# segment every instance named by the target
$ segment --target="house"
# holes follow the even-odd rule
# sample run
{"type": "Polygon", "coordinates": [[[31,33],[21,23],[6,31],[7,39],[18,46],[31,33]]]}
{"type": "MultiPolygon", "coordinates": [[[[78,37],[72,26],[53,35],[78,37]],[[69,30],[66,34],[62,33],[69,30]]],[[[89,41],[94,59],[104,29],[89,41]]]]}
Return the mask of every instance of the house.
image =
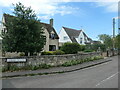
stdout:
{"type": "Polygon", "coordinates": [[[92,41],[92,44],[101,44],[101,41],[94,41],[96,40],[92,41]]]}
{"type": "Polygon", "coordinates": [[[78,43],[82,45],[91,44],[92,40],[92,39],[87,36],[84,32],[83,30],[78,30],[65,27],[62,27],[62,28],[59,34],[59,37],[60,47],[63,43],[67,42],[69,42],[74,43],[72,42],[77,43],[78,43]]]}
{"type": "Polygon", "coordinates": [[[50,24],[42,23],[41,23],[43,26],[45,32],[46,40],[46,45],[44,47],[44,51],[54,51],[58,49],[59,43],[59,37],[55,30],[53,26],[53,19],[50,19],[50,24]]]}
{"type": "MultiPolygon", "coordinates": [[[[40,23],[43,27],[45,33],[44,33],[46,37],[46,45],[44,45],[44,47],[43,51],[54,51],[58,49],[59,42],[59,38],[53,26],[53,19],[50,19],[50,23],[49,24],[40,22],[40,23]]],[[[9,18],[14,17],[14,16],[7,14],[3,14],[2,21],[4,23],[6,23],[9,18]]],[[[7,32],[6,28],[2,23],[2,27],[1,31],[3,32],[7,32]]]]}

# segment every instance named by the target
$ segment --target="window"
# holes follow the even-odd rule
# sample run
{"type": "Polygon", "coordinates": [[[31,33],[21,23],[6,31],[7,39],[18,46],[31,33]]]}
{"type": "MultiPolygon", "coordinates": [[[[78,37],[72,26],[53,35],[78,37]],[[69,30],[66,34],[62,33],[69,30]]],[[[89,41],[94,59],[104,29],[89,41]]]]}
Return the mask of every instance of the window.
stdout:
{"type": "Polygon", "coordinates": [[[5,28],[3,28],[2,32],[5,33],[7,32],[7,29],[5,28]]]}
{"type": "Polygon", "coordinates": [[[56,45],[49,45],[49,51],[55,51],[56,49],[56,45]]]}
{"type": "Polygon", "coordinates": [[[79,42],[82,44],[82,41],[79,42]]]}
{"type": "Polygon", "coordinates": [[[55,39],[55,34],[51,33],[50,36],[51,39],[55,39]]]}
{"type": "Polygon", "coordinates": [[[82,45],[82,38],[80,38],[80,42],[82,45]]]}
{"type": "Polygon", "coordinates": [[[64,36],[63,39],[66,40],[69,38],[66,36],[64,36]]]}

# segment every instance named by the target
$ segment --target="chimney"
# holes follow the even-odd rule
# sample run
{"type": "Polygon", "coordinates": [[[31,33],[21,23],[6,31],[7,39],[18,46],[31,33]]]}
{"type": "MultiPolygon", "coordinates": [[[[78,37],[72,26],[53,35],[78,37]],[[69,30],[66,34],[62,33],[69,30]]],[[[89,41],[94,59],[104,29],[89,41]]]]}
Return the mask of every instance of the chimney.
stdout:
{"type": "Polygon", "coordinates": [[[53,28],[53,19],[51,17],[50,22],[50,24],[53,28]]]}

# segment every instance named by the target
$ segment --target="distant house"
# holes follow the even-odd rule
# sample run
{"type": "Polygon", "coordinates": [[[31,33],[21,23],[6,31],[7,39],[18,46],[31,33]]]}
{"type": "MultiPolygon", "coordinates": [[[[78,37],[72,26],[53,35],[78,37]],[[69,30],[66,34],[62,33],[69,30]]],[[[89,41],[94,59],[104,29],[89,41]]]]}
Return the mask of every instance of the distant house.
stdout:
{"type": "Polygon", "coordinates": [[[92,44],[101,44],[101,42],[99,41],[92,41],[92,44]]]}
{"type": "MultiPolygon", "coordinates": [[[[44,45],[44,47],[43,51],[54,51],[58,49],[59,42],[59,38],[53,26],[53,19],[50,19],[50,23],[49,24],[40,22],[41,25],[43,25],[43,28],[45,33],[44,33],[46,37],[46,45],[44,45]]],[[[6,23],[8,19],[9,18],[14,17],[14,16],[7,14],[3,14],[2,21],[4,23],[6,23]]],[[[3,32],[7,32],[7,31],[6,27],[2,24],[2,28],[1,31],[3,32]]]]}
{"type": "Polygon", "coordinates": [[[62,27],[62,28],[59,34],[59,37],[60,47],[63,43],[68,42],[73,42],[78,43],[82,45],[91,44],[92,40],[93,39],[91,39],[85,34],[83,30],[78,30],[65,27],[62,27]]]}

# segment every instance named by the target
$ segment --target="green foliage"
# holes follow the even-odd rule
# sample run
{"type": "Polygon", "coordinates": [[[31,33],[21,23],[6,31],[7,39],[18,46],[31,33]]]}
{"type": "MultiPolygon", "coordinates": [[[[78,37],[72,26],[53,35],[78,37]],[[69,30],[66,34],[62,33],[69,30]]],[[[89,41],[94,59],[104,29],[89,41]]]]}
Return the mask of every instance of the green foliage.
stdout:
{"type": "Polygon", "coordinates": [[[53,66],[45,64],[41,64],[39,65],[34,66],[32,65],[28,65],[23,67],[19,67],[15,65],[12,65],[8,67],[8,66],[2,68],[2,72],[11,71],[11,72],[15,71],[24,70],[34,70],[43,69],[47,69],[53,66]]]}
{"type": "Polygon", "coordinates": [[[87,49],[88,50],[84,50],[84,52],[93,52],[93,50],[87,49]]]}
{"type": "Polygon", "coordinates": [[[22,56],[25,56],[25,53],[22,52],[18,55],[22,56]]]}
{"type": "Polygon", "coordinates": [[[120,56],[120,35],[117,35],[114,40],[115,40],[115,48],[118,49],[118,53],[120,56]]]}
{"type": "Polygon", "coordinates": [[[113,44],[113,41],[111,36],[106,34],[100,34],[102,35],[98,35],[99,40],[100,40],[104,43],[106,50],[108,48],[112,48],[113,44]]]}
{"type": "Polygon", "coordinates": [[[64,52],[60,50],[55,50],[57,51],[45,51],[40,54],[42,55],[61,55],[66,54],[64,52]]]}
{"type": "Polygon", "coordinates": [[[11,65],[11,66],[2,67],[2,72],[8,71],[12,71],[10,72],[20,70],[20,68],[15,65],[11,65]]]}
{"type": "Polygon", "coordinates": [[[64,44],[61,48],[60,50],[64,51],[66,54],[74,54],[78,52],[79,50],[80,52],[80,45],[77,43],[72,43],[66,42],[68,43],[64,43],[64,44]]]}
{"type": "Polygon", "coordinates": [[[56,55],[62,55],[66,53],[60,50],[55,50],[57,51],[53,51],[53,54],[56,55]]]}
{"type": "Polygon", "coordinates": [[[106,47],[105,49],[105,45],[100,43],[101,44],[96,44],[86,45],[84,52],[85,50],[85,52],[88,51],[86,52],[92,51],[90,52],[94,51],[97,51],[99,47],[101,50],[101,51],[105,51],[106,47]]]}
{"type": "Polygon", "coordinates": [[[40,52],[43,48],[45,44],[46,40],[46,37],[42,34],[44,34],[44,32],[42,28],[42,26],[37,18],[35,13],[34,12],[30,7],[26,7],[20,3],[17,4],[13,6],[15,6],[14,8],[14,12],[15,16],[11,16],[7,14],[5,14],[7,18],[7,22],[3,24],[6,26],[7,31],[6,33],[2,32],[3,43],[2,47],[3,45],[3,50],[9,52],[24,52],[26,56],[27,55],[29,51],[31,55],[35,52],[40,52]]]}
{"type": "Polygon", "coordinates": [[[117,35],[115,38],[115,44],[116,48],[120,49],[120,35],[117,35]]]}
{"type": "Polygon", "coordinates": [[[45,51],[40,54],[42,55],[53,55],[53,51],[45,51]]]}
{"type": "Polygon", "coordinates": [[[72,60],[64,63],[61,65],[67,67],[70,66],[80,64],[86,62],[97,60],[102,59],[104,58],[101,56],[94,56],[96,57],[92,57],[80,60],[72,60]]]}
{"type": "Polygon", "coordinates": [[[84,51],[86,46],[87,45],[80,45],[80,51],[84,51]]]}

